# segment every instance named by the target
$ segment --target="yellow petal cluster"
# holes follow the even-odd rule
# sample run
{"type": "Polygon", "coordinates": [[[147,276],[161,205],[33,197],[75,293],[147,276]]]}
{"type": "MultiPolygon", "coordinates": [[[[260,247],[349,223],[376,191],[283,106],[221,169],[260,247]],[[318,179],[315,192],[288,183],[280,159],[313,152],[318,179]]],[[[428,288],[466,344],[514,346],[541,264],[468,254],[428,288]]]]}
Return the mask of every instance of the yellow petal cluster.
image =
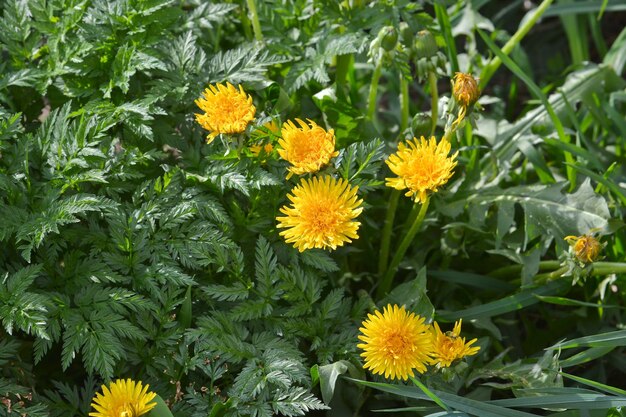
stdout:
{"type": "Polygon", "coordinates": [[[477,80],[472,75],[459,72],[455,73],[453,88],[453,96],[459,105],[466,108],[470,106],[476,102],[480,95],[480,91],[477,80]]]}
{"type": "Polygon", "coordinates": [[[603,245],[592,235],[583,235],[581,236],[568,236],[564,238],[571,246],[575,256],[581,263],[591,263],[598,259],[603,245]]]}
{"type": "Polygon", "coordinates": [[[308,124],[300,119],[295,119],[299,126],[296,126],[293,121],[287,121],[283,126],[281,130],[282,137],[279,141],[280,148],[278,150],[280,157],[292,164],[289,168],[289,177],[294,174],[300,175],[308,173],[314,173],[320,170],[324,166],[334,157],[339,154],[335,149],[335,137],[333,128],[327,131],[308,118],[308,124]]]}
{"type": "Polygon", "coordinates": [[[427,370],[426,365],[430,363],[433,349],[432,337],[424,317],[407,312],[404,307],[393,306],[389,304],[383,309],[383,313],[377,311],[373,314],[368,314],[368,318],[363,322],[358,339],[363,342],[356,346],[364,351],[360,354],[365,359],[364,369],[370,369],[371,373],[383,375],[387,378],[407,380],[409,376],[414,376],[414,370],[422,374],[427,370]]]}
{"type": "Polygon", "coordinates": [[[398,151],[390,156],[386,162],[391,170],[398,177],[386,178],[386,185],[399,190],[407,190],[405,194],[423,203],[426,199],[429,192],[437,192],[438,188],[446,184],[453,174],[453,170],[457,163],[456,159],[458,152],[449,157],[451,146],[449,142],[443,138],[438,144],[436,138],[432,137],[428,140],[421,136],[421,139],[408,140],[405,145],[402,141],[398,145],[398,151]]]}
{"type": "Polygon", "coordinates": [[[357,231],[361,223],[354,220],[362,211],[362,200],[358,199],[357,193],[358,187],[351,187],[345,179],[338,180],[330,176],[325,176],[321,178],[302,179],[287,197],[291,202],[291,207],[284,206],[279,210],[285,215],[275,218],[278,222],[277,227],[285,229],[279,233],[285,238],[287,243],[291,243],[301,252],[310,248],[335,249],[343,244],[358,238],[357,231]]]}
{"type": "Polygon", "coordinates": [[[433,358],[431,363],[439,368],[448,367],[455,361],[464,357],[474,355],[480,350],[479,346],[470,346],[478,340],[474,339],[466,343],[464,338],[460,336],[461,332],[462,320],[458,320],[454,326],[453,331],[444,333],[441,330],[437,322],[434,322],[431,329],[433,344],[433,358]]]}
{"type": "Polygon", "coordinates": [[[196,120],[202,127],[210,132],[207,138],[207,143],[211,143],[218,134],[231,134],[244,132],[249,124],[254,118],[256,109],[252,102],[252,97],[246,94],[240,85],[237,89],[229,83],[225,85],[221,84],[210,85],[203,93],[203,97],[195,100],[196,105],[205,113],[196,115],[196,120]]]}
{"type": "Polygon", "coordinates": [[[147,413],[156,406],[156,402],[152,401],[156,398],[156,393],[152,392],[148,392],[149,385],[143,386],[141,382],[136,382],[130,379],[119,379],[110,383],[109,387],[102,385],[102,393],[97,392],[90,405],[97,411],[88,414],[92,417],[137,417],[147,413]]]}

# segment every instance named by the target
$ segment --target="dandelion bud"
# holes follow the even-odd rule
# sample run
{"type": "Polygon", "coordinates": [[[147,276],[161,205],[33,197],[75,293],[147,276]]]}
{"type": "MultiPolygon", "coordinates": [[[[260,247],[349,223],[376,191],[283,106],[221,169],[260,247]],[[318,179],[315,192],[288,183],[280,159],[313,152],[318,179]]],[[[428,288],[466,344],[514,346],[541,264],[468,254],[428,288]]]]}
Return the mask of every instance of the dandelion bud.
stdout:
{"type": "Polygon", "coordinates": [[[381,41],[381,45],[384,50],[388,52],[394,50],[397,44],[398,38],[398,31],[394,27],[390,26],[386,26],[381,29],[378,35],[381,41]]]}
{"type": "Polygon", "coordinates": [[[591,263],[598,259],[600,252],[602,248],[602,244],[592,235],[583,235],[581,236],[568,236],[564,238],[571,246],[575,257],[580,261],[584,263],[591,263]]]}
{"type": "Polygon", "coordinates": [[[430,131],[432,124],[432,120],[431,115],[425,112],[421,112],[416,114],[412,119],[411,128],[413,135],[417,137],[427,136],[430,131]]]}
{"type": "Polygon", "coordinates": [[[414,44],[415,53],[417,58],[428,58],[432,57],[436,55],[438,51],[438,47],[435,39],[431,32],[427,30],[422,30],[417,33],[415,37],[414,44]]]}
{"type": "Polygon", "coordinates": [[[462,107],[466,108],[474,104],[478,99],[480,95],[479,87],[476,79],[472,75],[459,72],[457,72],[454,78],[453,95],[458,104],[462,107]]]}

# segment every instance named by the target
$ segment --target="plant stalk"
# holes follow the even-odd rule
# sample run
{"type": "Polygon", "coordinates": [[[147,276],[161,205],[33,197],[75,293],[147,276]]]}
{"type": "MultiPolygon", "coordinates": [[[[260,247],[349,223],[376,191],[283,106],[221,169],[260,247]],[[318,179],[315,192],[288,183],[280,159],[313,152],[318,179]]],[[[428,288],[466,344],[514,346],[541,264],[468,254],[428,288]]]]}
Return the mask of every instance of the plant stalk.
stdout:
{"type": "Polygon", "coordinates": [[[369,93],[368,100],[368,106],[367,115],[368,119],[373,121],[375,116],[377,97],[379,80],[381,76],[382,72],[382,59],[379,59],[376,65],[372,76],[369,93]]]}
{"type": "Polygon", "coordinates": [[[436,75],[434,71],[430,71],[428,75],[428,79],[430,88],[431,102],[431,131],[430,136],[434,136],[436,129],[437,125],[438,113],[438,94],[437,79],[436,75]]]}
{"type": "Polygon", "coordinates": [[[417,232],[420,228],[427,212],[430,200],[430,196],[427,196],[425,201],[421,205],[419,213],[415,220],[401,242],[391,262],[388,267],[386,272],[381,281],[377,294],[379,298],[383,297],[390,290],[396,270],[413,240],[417,232]]]}
{"type": "Polygon", "coordinates": [[[403,76],[405,75],[400,74],[400,105],[401,112],[400,129],[400,133],[404,132],[408,128],[409,110],[409,89],[408,80],[403,76]]]}
{"type": "Polygon", "coordinates": [[[399,198],[401,193],[400,190],[393,189],[391,193],[386,215],[385,221],[382,233],[382,237],[379,258],[379,275],[382,276],[386,270],[392,231],[394,219],[398,204],[399,198]]]}
{"type": "Polygon", "coordinates": [[[260,42],[263,38],[255,0],[246,0],[249,11],[251,15],[251,20],[255,37],[256,40],[260,42]]]}

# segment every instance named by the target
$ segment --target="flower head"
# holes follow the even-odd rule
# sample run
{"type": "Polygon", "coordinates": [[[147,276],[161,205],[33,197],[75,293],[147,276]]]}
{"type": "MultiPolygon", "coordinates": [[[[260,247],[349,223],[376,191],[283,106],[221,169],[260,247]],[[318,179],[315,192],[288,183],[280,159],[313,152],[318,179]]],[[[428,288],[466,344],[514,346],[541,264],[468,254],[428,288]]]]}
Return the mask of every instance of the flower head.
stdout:
{"type": "Polygon", "coordinates": [[[434,322],[431,328],[434,352],[432,361],[438,368],[449,367],[456,360],[468,356],[475,355],[481,348],[477,346],[470,346],[478,340],[474,339],[465,344],[465,338],[460,338],[462,319],[454,324],[453,331],[444,333],[441,330],[437,322],[434,322]]]}
{"type": "Polygon", "coordinates": [[[110,383],[109,387],[102,385],[103,394],[98,392],[94,398],[91,406],[97,411],[89,413],[89,416],[96,417],[138,417],[148,412],[157,405],[153,400],[157,394],[153,392],[148,392],[149,385],[143,387],[141,382],[135,382],[130,379],[123,380],[119,379],[110,383]]]}
{"type": "Polygon", "coordinates": [[[345,179],[338,180],[330,176],[326,176],[321,178],[303,179],[291,192],[288,197],[292,204],[291,207],[283,206],[280,210],[285,216],[277,217],[278,227],[287,229],[279,233],[285,238],[287,243],[292,243],[301,252],[312,248],[335,249],[339,246],[358,238],[357,231],[361,223],[353,220],[364,210],[360,206],[362,202],[357,195],[358,187],[351,187],[345,179]]]}
{"type": "Polygon", "coordinates": [[[327,131],[308,118],[308,124],[300,119],[295,119],[299,126],[298,128],[292,121],[287,121],[283,126],[281,132],[283,137],[279,140],[279,144],[282,149],[278,149],[278,153],[282,158],[290,163],[288,179],[293,174],[301,175],[307,173],[313,173],[319,171],[321,167],[329,163],[330,159],[338,155],[338,153],[335,149],[335,138],[333,129],[327,131]]]}
{"type": "Polygon", "coordinates": [[[386,178],[386,185],[399,190],[407,189],[406,196],[411,196],[423,203],[426,199],[429,191],[437,192],[439,187],[447,183],[453,174],[453,170],[457,163],[455,159],[458,153],[448,157],[451,147],[450,143],[445,139],[438,143],[435,137],[431,137],[428,141],[423,137],[419,140],[415,138],[404,143],[399,143],[397,153],[390,155],[386,162],[390,169],[399,177],[391,178],[386,178]]]}
{"type": "Polygon", "coordinates": [[[467,108],[476,102],[480,95],[480,91],[477,80],[472,75],[459,72],[456,72],[454,79],[453,90],[452,92],[455,99],[460,106],[467,108]]]}
{"type": "Polygon", "coordinates": [[[204,90],[203,97],[194,101],[205,113],[203,114],[196,114],[196,120],[201,126],[210,132],[207,138],[207,143],[211,143],[218,134],[231,134],[244,132],[249,122],[253,120],[255,115],[256,109],[252,102],[252,97],[246,94],[241,86],[237,89],[229,83],[225,85],[221,84],[210,85],[209,88],[204,90]]]}
{"type": "Polygon", "coordinates": [[[592,235],[584,235],[580,236],[568,236],[564,238],[571,246],[575,256],[581,263],[591,263],[598,259],[600,252],[602,248],[602,244],[592,235]]]}
{"type": "Polygon", "coordinates": [[[407,380],[409,376],[414,376],[414,370],[420,373],[426,372],[426,365],[431,361],[432,348],[432,338],[429,332],[429,326],[425,324],[425,318],[406,311],[404,307],[393,306],[389,304],[384,309],[382,315],[379,310],[372,314],[368,314],[368,319],[363,322],[358,338],[362,341],[357,347],[365,351],[360,355],[365,359],[364,369],[370,369],[373,374],[383,374],[387,378],[407,380]]]}

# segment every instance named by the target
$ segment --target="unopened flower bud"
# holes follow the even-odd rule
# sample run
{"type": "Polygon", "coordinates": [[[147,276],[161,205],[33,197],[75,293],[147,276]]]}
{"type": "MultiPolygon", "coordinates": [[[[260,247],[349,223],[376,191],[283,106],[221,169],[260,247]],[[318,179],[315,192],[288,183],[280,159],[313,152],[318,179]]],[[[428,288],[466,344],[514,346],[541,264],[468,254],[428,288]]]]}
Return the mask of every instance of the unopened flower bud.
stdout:
{"type": "Polygon", "coordinates": [[[576,258],[583,263],[591,263],[598,259],[600,252],[602,248],[602,244],[592,235],[584,235],[580,236],[568,236],[564,238],[570,245],[576,258]]]}
{"type": "Polygon", "coordinates": [[[418,113],[413,117],[411,125],[412,132],[415,137],[428,136],[432,126],[432,119],[429,113],[423,112],[418,113]]]}
{"type": "Polygon", "coordinates": [[[381,45],[384,50],[388,52],[394,50],[397,44],[398,38],[398,31],[394,27],[390,26],[386,26],[381,29],[378,36],[381,40],[381,45]]]}
{"type": "Polygon", "coordinates": [[[417,59],[424,58],[429,58],[437,54],[438,48],[436,41],[432,33],[427,30],[422,30],[416,34],[414,42],[414,46],[415,52],[417,59]]]}
{"type": "Polygon", "coordinates": [[[478,99],[480,95],[480,92],[477,80],[472,75],[459,72],[457,72],[454,78],[453,95],[458,104],[462,107],[466,108],[474,104],[478,99]]]}

